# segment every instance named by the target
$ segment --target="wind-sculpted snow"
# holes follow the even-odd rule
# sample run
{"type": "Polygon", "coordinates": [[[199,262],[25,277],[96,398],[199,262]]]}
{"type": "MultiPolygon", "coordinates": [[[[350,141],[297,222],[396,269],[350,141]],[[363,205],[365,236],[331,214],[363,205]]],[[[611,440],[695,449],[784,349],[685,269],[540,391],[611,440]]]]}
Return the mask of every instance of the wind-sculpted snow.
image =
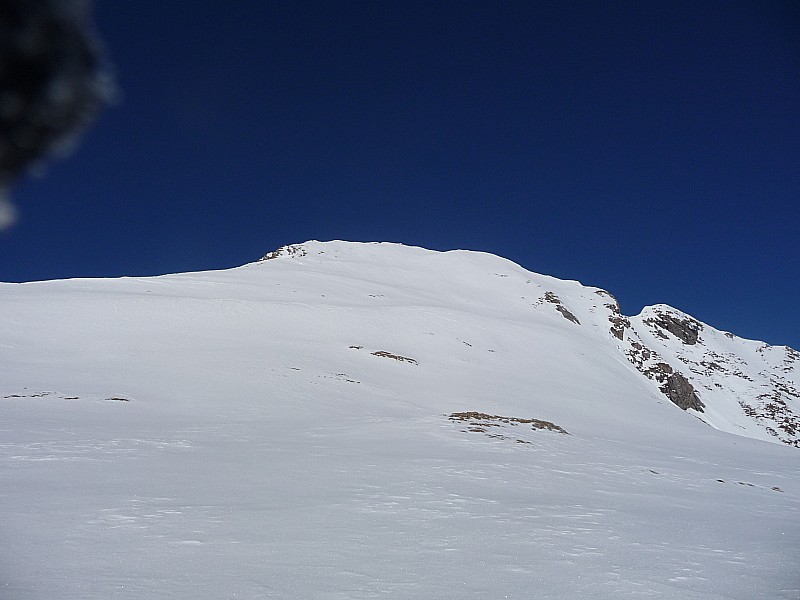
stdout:
{"type": "Polygon", "coordinates": [[[476,252],[435,252],[393,244],[308,243],[234,270],[153,277],[0,285],[0,598],[12,600],[69,599],[199,599],[535,598],[790,599],[800,596],[797,549],[800,545],[800,453],[766,431],[769,418],[749,415],[739,401],[760,412],[758,394],[776,393],[792,408],[797,353],[731,337],[698,322],[696,343],[682,313],[662,306],[625,318],[608,292],[529,272],[504,259],[476,252]],[[680,409],[659,389],[664,383],[642,374],[661,363],[682,374],[703,403],[703,412],[680,409]]]}

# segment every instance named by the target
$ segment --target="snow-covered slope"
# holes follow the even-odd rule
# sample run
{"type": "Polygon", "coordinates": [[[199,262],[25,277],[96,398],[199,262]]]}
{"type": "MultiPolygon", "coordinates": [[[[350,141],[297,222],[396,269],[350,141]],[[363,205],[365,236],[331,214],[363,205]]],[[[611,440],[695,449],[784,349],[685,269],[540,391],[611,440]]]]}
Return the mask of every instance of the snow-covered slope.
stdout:
{"type": "Polygon", "coordinates": [[[640,315],[630,320],[631,327],[626,332],[627,354],[642,371],[660,385],[660,389],[678,405],[700,413],[702,419],[720,430],[800,447],[800,353],[788,347],[774,347],[764,343],[741,339],[731,333],[719,331],[671,307],[661,305],[645,308],[640,315]]]}
{"type": "MultiPolygon", "coordinates": [[[[443,283],[449,279],[447,296],[442,296],[442,286],[427,282],[423,288],[454,305],[462,294],[472,313],[479,303],[484,317],[512,318],[536,327],[560,325],[558,341],[547,348],[561,350],[562,336],[590,336],[581,357],[590,349],[593,354],[612,354],[605,341],[613,341],[618,350],[668,399],[714,427],[728,432],[800,447],[800,360],[800,353],[788,347],[776,347],[739,338],[730,333],[721,332],[667,305],[647,307],[636,317],[622,316],[615,298],[606,291],[531,273],[497,257],[472,252],[438,253],[402,247],[400,262],[404,271],[412,267],[407,261],[412,251],[433,261],[459,260],[458,265],[451,270],[445,266],[432,269],[423,264],[412,272],[433,274],[443,283]],[[556,314],[582,330],[566,327],[556,314]]],[[[285,247],[266,255],[263,260],[286,257],[313,261],[326,253],[324,245],[309,243],[285,247]]],[[[364,246],[338,246],[332,251],[335,258],[363,257],[364,246]]],[[[389,249],[383,244],[377,257],[373,252],[376,262],[388,268],[389,249]]],[[[572,363],[575,353],[559,353],[559,360],[572,363]]],[[[418,283],[406,281],[400,286],[404,295],[418,283]]],[[[576,367],[570,364],[567,370],[557,369],[558,376],[570,379],[569,371],[576,367]]],[[[388,272],[391,282],[395,276],[388,272]]]]}
{"type": "Polygon", "coordinates": [[[796,432],[774,425],[779,413],[763,407],[779,398],[791,415],[797,415],[796,353],[730,337],[665,306],[647,309],[638,317],[623,317],[609,292],[535,274],[496,256],[464,251],[441,253],[398,245],[307,242],[271,253],[261,261],[230,270],[155,277],[0,284],[0,537],[0,598],[619,598],[796,598],[800,593],[797,571],[800,542],[800,455],[794,447],[752,439],[796,442],[796,432]],[[686,397],[701,402],[682,411],[686,397]]]}

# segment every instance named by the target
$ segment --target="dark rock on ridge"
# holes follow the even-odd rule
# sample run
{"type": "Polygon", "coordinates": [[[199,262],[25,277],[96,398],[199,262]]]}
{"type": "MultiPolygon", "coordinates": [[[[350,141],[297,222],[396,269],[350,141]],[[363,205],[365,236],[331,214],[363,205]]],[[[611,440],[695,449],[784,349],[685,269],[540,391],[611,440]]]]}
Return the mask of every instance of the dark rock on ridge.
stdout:
{"type": "Polygon", "coordinates": [[[655,325],[667,331],[688,345],[693,345],[697,343],[702,325],[698,322],[689,318],[681,320],[671,315],[665,314],[660,314],[658,319],[654,319],[647,321],[650,324],[655,325]]]}
{"type": "Polygon", "coordinates": [[[703,412],[704,406],[691,383],[680,372],[673,372],[667,379],[666,383],[660,388],[672,402],[684,410],[692,409],[698,412],[703,412]]]}

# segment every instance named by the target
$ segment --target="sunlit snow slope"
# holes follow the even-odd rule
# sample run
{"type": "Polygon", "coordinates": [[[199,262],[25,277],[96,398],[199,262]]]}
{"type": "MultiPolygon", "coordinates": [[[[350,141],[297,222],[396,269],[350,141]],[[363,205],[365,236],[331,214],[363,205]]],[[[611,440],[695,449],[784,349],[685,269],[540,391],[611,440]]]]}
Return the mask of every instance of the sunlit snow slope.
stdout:
{"type": "Polygon", "coordinates": [[[399,245],[310,242],[271,253],[264,260],[226,271],[139,278],[0,284],[0,599],[308,598],[800,598],[800,454],[797,445],[797,353],[726,335],[669,307],[650,307],[637,317],[621,316],[612,296],[602,290],[538,275],[493,255],[462,251],[441,253],[399,245]]]}

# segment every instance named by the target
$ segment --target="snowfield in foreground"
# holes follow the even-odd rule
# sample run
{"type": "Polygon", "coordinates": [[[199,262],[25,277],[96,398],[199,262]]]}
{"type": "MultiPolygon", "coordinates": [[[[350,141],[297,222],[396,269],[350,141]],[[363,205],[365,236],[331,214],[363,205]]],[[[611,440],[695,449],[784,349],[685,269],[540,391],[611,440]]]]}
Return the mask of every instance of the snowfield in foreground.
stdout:
{"type": "Polygon", "coordinates": [[[90,599],[344,599],[516,598],[800,599],[800,451],[797,447],[797,352],[739,339],[662,305],[625,318],[608,292],[528,272],[503,258],[472,252],[441,253],[397,245],[310,242],[271,253],[270,259],[229,270],[155,277],[0,284],[0,598],[11,600],[90,599]]]}

